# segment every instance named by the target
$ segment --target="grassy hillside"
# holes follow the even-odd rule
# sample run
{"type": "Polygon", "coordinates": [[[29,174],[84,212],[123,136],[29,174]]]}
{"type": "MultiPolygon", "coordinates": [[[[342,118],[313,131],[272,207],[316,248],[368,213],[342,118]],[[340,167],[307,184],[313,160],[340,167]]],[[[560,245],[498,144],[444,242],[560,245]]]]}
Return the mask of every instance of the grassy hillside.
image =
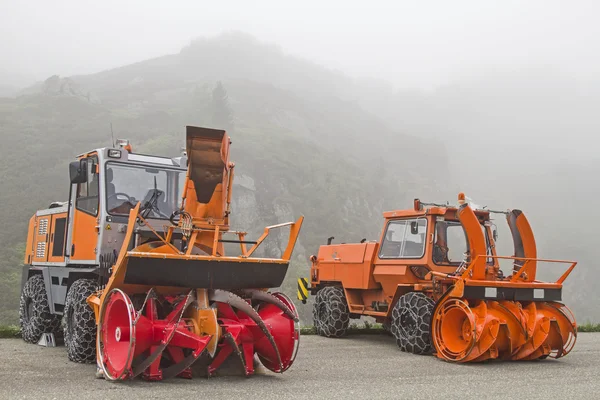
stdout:
{"type": "MultiPolygon", "coordinates": [[[[413,197],[444,198],[441,192],[449,187],[444,147],[429,146],[427,141],[393,130],[352,101],[348,101],[336,87],[347,81],[345,77],[305,62],[288,57],[278,50],[255,42],[244,36],[226,36],[196,43],[179,53],[88,76],[65,78],[53,77],[23,92],[19,97],[0,99],[0,140],[3,144],[0,171],[3,189],[0,193],[0,220],[4,225],[0,238],[4,245],[0,255],[0,324],[15,323],[19,288],[21,257],[28,218],[38,209],[47,207],[51,201],[66,200],[68,193],[67,166],[74,156],[87,150],[110,144],[110,123],[117,137],[130,139],[136,152],[175,156],[184,144],[185,125],[212,126],[211,94],[217,80],[223,81],[234,115],[232,159],[236,162],[233,225],[257,235],[265,225],[306,217],[285,289],[295,296],[294,277],[307,274],[307,259],[330,235],[341,241],[357,241],[363,238],[376,239],[380,232],[382,210],[411,206],[413,197]]],[[[266,250],[274,255],[279,251],[283,238],[277,235],[266,250]]],[[[300,309],[304,318],[309,319],[310,309],[306,305],[300,309]]]]}

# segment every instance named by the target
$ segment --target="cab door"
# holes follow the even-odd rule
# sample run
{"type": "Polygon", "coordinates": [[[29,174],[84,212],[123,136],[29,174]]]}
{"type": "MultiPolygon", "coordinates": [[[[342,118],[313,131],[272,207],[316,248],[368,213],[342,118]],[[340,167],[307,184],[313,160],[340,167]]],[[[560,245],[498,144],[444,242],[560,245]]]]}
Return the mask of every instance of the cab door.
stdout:
{"type": "Polygon", "coordinates": [[[94,263],[96,260],[97,249],[99,236],[98,222],[99,212],[99,177],[98,158],[95,154],[85,159],[87,166],[86,181],[73,185],[72,196],[74,199],[71,204],[73,211],[73,219],[71,237],[70,260],[71,263],[81,262],[87,264],[94,263]]]}
{"type": "Polygon", "coordinates": [[[52,215],[52,226],[48,254],[48,261],[61,263],[65,261],[64,252],[65,247],[66,229],[67,213],[61,213],[52,215]]]}

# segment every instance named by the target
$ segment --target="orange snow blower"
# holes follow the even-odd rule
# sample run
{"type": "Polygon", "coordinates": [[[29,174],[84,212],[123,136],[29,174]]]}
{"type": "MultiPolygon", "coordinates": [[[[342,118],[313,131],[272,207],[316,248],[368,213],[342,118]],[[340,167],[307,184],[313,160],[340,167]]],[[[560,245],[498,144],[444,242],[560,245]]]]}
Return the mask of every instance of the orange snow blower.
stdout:
{"type": "Polygon", "coordinates": [[[490,216],[494,211],[472,208],[461,192],[457,208],[446,204],[423,203],[416,198],[413,210],[402,210],[383,213],[386,221],[380,241],[355,244],[330,244],[321,246],[317,256],[311,256],[311,293],[316,295],[313,311],[315,327],[320,336],[342,337],[348,328],[349,318],[372,316],[392,334],[401,350],[417,354],[435,353],[438,358],[453,362],[481,361],[490,359],[525,360],[563,357],[570,352],[576,342],[577,330],[574,314],[561,302],[563,283],[576,265],[573,261],[539,259],[532,230],[524,214],[519,209],[502,212],[506,217],[514,242],[514,255],[510,257],[496,256],[497,232],[490,216]],[[540,263],[562,263],[569,266],[555,282],[542,282],[535,278],[540,263]],[[501,259],[512,260],[512,272],[505,276],[498,264],[501,259]]]}
{"type": "Polygon", "coordinates": [[[229,355],[237,354],[247,375],[254,373],[254,355],[268,370],[284,373],[294,361],[299,341],[299,317],[292,302],[284,293],[267,291],[282,284],[303,219],[266,228],[257,241],[246,240],[246,233],[229,230],[230,206],[234,164],[229,162],[230,139],[225,131],[193,127],[187,127],[187,172],[183,186],[181,207],[170,215],[170,226],[162,225],[158,218],[167,216],[163,211],[164,191],[175,191],[178,181],[174,180],[163,187],[151,189],[142,202],[133,203],[124,196],[119,206],[130,210],[126,224],[112,224],[124,233],[123,243],[115,263],[108,262],[100,266],[108,279],[104,287],[87,298],[87,303],[93,308],[97,325],[96,356],[99,369],[105,378],[111,380],[131,379],[139,375],[148,380],[159,380],[177,376],[191,377],[191,364],[206,352],[212,359],[207,372],[212,375],[229,355]],[[290,227],[289,241],[279,260],[252,256],[273,228],[290,227]],[[226,243],[239,245],[240,255],[230,256],[225,254],[226,243]],[[228,240],[226,234],[234,237],[228,240]]]}

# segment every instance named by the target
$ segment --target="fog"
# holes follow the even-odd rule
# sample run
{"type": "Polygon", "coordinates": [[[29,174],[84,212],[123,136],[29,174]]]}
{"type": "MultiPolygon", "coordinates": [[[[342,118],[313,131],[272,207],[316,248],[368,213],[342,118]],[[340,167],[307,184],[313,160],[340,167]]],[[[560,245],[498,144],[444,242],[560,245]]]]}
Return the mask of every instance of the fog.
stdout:
{"type": "MultiPolygon", "coordinates": [[[[279,1],[42,1],[4,1],[0,1],[0,139],[17,146],[19,135],[30,135],[26,156],[43,157],[45,196],[66,196],[56,188],[72,150],[57,145],[65,139],[78,152],[89,150],[86,146],[107,144],[94,135],[105,135],[109,123],[156,151],[179,147],[171,137],[186,124],[205,123],[211,89],[216,81],[224,80],[237,120],[241,141],[264,140],[268,144],[251,154],[235,149],[242,166],[250,167],[251,181],[282,182],[256,203],[277,192],[295,216],[317,210],[323,218],[306,228],[299,257],[315,252],[316,242],[336,229],[355,234],[354,241],[381,229],[380,209],[411,207],[413,196],[428,201],[454,201],[457,191],[465,191],[475,202],[493,209],[522,208],[529,217],[538,240],[539,256],[580,261],[566,287],[567,299],[586,320],[600,321],[599,296],[593,284],[600,276],[596,269],[596,230],[600,217],[593,204],[600,198],[600,138],[600,120],[596,109],[600,101],[600,3],[593,1],[304,1],[293,5],[279,1]],[[292,187],[304,179],[322,180],[326,198],[292,187]],[[82,103],[63,103],[51,97],[65,89],[82,103]],[[260,170],[264,158],[275,159],[273,170],[282,173],[273,177],[260,170]],[[299,147],[268,141],[281,134],[299,147]],[[306,166],[318,151],[324,161],[306,166]],[[53,75],[74,80],[48,79],[53,75]],[[47,144],[55,153],[45,153],[47,144]]],[[[0,221],[12,223],[19,235],[8,230],[0,238],[16,249],[24,240],[26,220],[43,201],[31,197],[31,178],[15,165],[22,161],[8,144],[0,152],[0,180],[10,188],[0,195],[0,202],[22,207],[15,211],[0,210],[0,221]],[[20,203],[26,195],[27,207],[20,203]]],[[[502,226],[500,248],[508,256],[512,250],[509,232],[502,226]]],[[[243,221],[264,225],[264,209],[243,221]]],[[[13,308],[6,318],[14,318],[13,308]]]]}
{"type": "Polygon", "coordinates": [[[397,1],[304,1],[294,5],[278,1],[144,1],[135,0],[124,2],[113,0],[98,2],[86,0],[18,1],[3,0],[0,4],[0,44],[2,84],[24,84],[56,74],[69,75],[95,72],[178,51],[194,37],[211,35],[230,30],[247,32],[260,39],[278,44],[288,53],[301,56],[328,67],[338,69],[353,76],[376,77],[390,81],[397,87],[434,88],[465,77],[479,76],[498,70],[535,66],[555,68],[581,82],[598,82],[599,56],[597,51],[600,32],[597,17],[600,6],[596,1],[427,1],[419,2],[397,1]]]}

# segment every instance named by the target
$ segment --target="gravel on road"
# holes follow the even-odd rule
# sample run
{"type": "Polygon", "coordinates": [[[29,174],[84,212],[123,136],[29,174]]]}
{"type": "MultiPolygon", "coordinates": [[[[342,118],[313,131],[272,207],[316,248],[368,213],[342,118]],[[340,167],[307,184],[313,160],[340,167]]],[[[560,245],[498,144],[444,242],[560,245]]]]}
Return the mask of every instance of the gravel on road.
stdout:
{"type": "Polygon", "coordinates": [[[160,382],[148,382],[138,379],[132,382],[111,382],[95,378],[95,365],[78,364],[68,361],[65,347],[49,348],[28,344],[18,339],[0,339],[0,399],[207,399],[214,400],[223,399],[374,399],[532,399],[577,398],[600,398],[600,334],[580,333],[573,352],[563,359],[522,362],[490,362],[483,364],[455,364],[444,362],[432,356],[417,356],[401,352],[391,337],[384,335],[353,335],[340,339],[329,339],[317,336],[302,336],[297,359],[291,368],[282,375],[260,370],[258,374],[248,378],[234,374],[207,379],[201,376],[188,380],[179,378],[160,382]]]}

